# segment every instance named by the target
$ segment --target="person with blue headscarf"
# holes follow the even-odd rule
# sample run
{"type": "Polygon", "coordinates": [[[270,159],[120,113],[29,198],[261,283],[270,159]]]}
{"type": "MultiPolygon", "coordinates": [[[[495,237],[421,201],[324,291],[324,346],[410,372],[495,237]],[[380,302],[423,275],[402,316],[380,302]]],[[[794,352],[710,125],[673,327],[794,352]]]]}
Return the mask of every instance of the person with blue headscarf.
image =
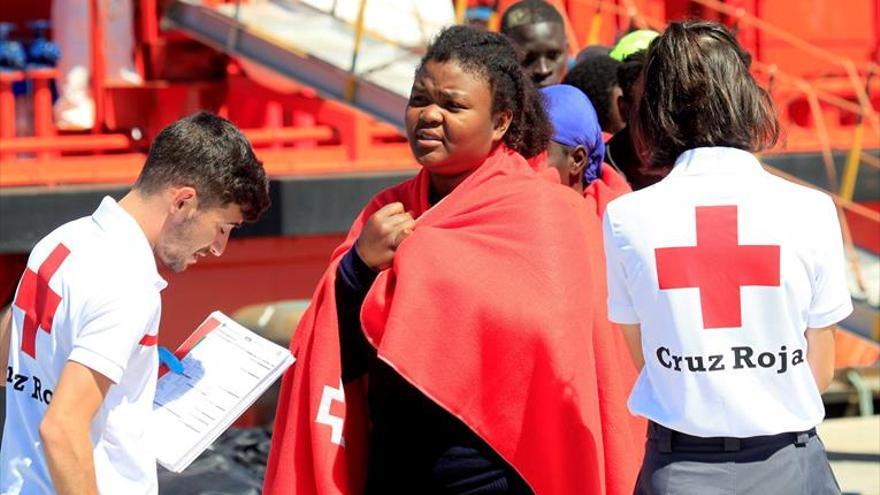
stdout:
{"type": "Polygon", "coordinates": [[[585,187],[600,176],[605,150],[602,134],[595,109],[587,96],[575,87],[567,85],[553,85],[541,89],[545,104],[545,109],[554,128],[554,132],[548,147],[548,165],[558,170],[562,183],[571,187],[582,194],[585,187]]]}
{"type": "Polygon", "coordinates": [[[580,90],[573,86],[563,84],[550,86],[540,89],[544,98],[545,108],[554,130],[548,149],[547,164],[558,171],[562,184],[572,188],[591,202],[600,218],[604,211],[605,205],[614,198],[631,190],[623,177],[610,166],[603,166],[605,151],[601,127],[596,111],[589,98],[580,90]]]}

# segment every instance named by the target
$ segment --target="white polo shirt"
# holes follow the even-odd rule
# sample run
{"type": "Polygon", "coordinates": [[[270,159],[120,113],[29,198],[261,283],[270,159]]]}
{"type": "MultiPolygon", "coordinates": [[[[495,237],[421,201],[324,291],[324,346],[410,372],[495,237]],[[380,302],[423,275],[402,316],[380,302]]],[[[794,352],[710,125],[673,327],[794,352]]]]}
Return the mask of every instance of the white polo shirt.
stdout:
{"type": "Polygon", "coordinates": [[[94,214],[65,224],[40,241],[32,251],[14,303],[6,388],[6,419],[0,463],[0,494],[49,494],[54,493],[39,434],[39,427],[63,368],[68,361],[76,361],[104,375],[113,382],[90,428],[98,488],[101,494],[157,494],[155,457],[147,441],[147,427],[151,416],[158,366],[156,342],[161,306],[160,291],[167,285],[158,274],[154,256],[142,229],[112,198],[106,197],[94,214]]]}
{"type": "Polygon", "coordinates": [[[645,365],[629,398],[629,410],[674,430],[694,435],[743,437],[806,430],[820,423],[824,416],[823,403],[806,359],[805,329],[825,327],[839,322],[853,310],[845,278],[842,239],[836,209],[831,199],[823,193],[788,182],[765,171],[752,154],[735,148],[696,148],[681,154],[669,176],[655,185],[619,198],[608,204],[604,224],[609,294],[609,318],[617,323],[640,324],[645,365]]]}

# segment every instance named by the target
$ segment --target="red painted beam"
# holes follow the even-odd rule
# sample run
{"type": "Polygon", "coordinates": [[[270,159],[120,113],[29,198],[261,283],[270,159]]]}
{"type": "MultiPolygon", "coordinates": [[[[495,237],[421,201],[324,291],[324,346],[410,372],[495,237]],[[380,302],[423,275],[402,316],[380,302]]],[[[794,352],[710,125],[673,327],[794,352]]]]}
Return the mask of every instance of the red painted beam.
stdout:
{"type": "Polygon", "coordinates": [[[51,132],[48,136],[18,137],[7,139],[0,139],[0,153],[22,153],[51,151],[58,152],[78,152],[126,150],[131,148],[132,140],[124,134],[101,134],[53,136],[51,132]]]}

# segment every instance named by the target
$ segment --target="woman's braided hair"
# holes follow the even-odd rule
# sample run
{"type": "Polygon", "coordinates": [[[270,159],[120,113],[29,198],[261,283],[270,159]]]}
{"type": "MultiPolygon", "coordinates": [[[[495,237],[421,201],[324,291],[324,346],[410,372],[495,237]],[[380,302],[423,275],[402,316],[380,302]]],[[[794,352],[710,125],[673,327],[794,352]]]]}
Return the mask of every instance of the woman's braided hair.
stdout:
{"type": "Polygon", "coordinates": [[[468,26],[453,26],[443,30],[434,41],[421,61],[418,71],[427,63],[455,61],[464,70],[485,79],[489,83],[492,94],[492,114],[508,110],[512,115],[512,120],[503,140],[506,145],[526,158],[531,158],[545,151],[553,131],[544,109],[541,97],[528,76],[521,69],[514,48],[504,36],[479,30],[468,26]]]}

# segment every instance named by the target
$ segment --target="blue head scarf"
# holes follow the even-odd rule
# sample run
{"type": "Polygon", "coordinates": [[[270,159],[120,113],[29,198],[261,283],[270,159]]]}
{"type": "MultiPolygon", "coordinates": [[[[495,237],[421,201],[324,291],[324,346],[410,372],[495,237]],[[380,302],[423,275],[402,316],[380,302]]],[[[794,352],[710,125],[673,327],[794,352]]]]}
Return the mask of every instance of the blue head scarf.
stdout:
{"type": "Polygon", "coordinates": [[[544,98],[545,109],[554,129],[552,140],[565,146],[572,147],[583,146],[588,154],[587,163],[584,170],[584,181],[586,186],[600,176],[605,150],[601,129],[595,109],[587,96],[578,89],[572,86],[562,84],[544,87],[540,90],[544,98]]]}

